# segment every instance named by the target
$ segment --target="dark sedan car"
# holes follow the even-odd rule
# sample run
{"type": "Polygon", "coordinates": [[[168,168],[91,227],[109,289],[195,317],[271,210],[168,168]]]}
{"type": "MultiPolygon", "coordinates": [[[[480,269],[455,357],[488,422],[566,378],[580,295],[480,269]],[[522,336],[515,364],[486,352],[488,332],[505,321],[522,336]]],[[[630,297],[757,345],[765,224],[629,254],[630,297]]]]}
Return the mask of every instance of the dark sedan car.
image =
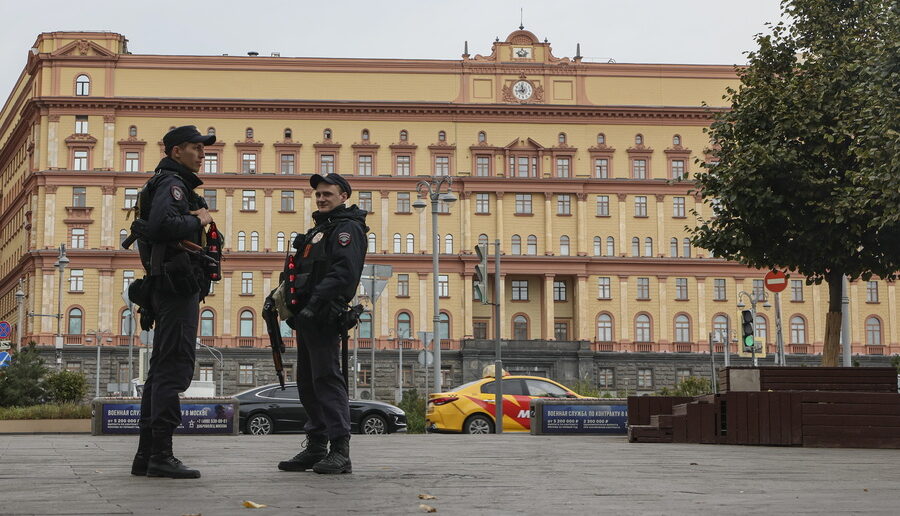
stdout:
{"type": "MultiPolygon", "coordinates": [[[[302,404],[298,399],[298,390],[295,382],[286,383],[286,389],[282,390],[278,384],[270,384],[245,391],[234,396],[239,402],[240,431],[248,434],[261,435],[285,431],[301,431],[307,420],[307,416],[302,404]]],[[[407,425],[404,411],[395,406],[383,402],[364,400],[350,400],[351,431],[355,433],[368,434],[384,434],[405,431],[407,425]]]]}

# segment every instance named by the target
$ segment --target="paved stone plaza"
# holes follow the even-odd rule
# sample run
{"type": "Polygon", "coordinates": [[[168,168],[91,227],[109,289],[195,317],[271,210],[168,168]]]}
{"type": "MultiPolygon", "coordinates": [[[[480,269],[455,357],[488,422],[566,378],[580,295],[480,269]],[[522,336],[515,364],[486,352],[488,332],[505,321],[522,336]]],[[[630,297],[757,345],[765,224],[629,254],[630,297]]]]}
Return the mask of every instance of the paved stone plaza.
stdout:
{"type": "Polygon", "coordinates": [[[0,435],[0,481],[3,487],[0,514],[104,515],[111,514],[166,515],[202,514],[206,516],[238,514],[424,514],[421,503],[432,505],[439,514],[799,514],[897,514],[897,466],[900,462],[900,450],[786,448],[674,444],[629,444],[624,437],[500,435],[400,435],[352,437],[353,475],[332,476],[277,471],[275,463],[292,455],[302,435],[203,437],[176,437],[176,455],[203,472],[200,480],[137,478],[128,474],[136,437],[73,435],[0,435]],[[264,509],[243,508],[245,499],[270,506],[264,509]],[[432,494],[438,498],[422,502],[418,494],[432,494]]]}

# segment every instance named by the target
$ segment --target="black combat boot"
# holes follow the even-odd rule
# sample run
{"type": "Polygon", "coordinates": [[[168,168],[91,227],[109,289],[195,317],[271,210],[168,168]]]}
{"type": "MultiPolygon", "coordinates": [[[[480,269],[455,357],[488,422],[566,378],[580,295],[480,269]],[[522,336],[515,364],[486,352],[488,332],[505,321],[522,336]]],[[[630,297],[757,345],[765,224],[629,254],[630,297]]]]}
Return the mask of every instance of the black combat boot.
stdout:
{"type": "Polygon", "coordinates": [[[183,478],[200,478],[201,474],[198,470],[188,468],[180,460],[173,456],[172,449],[172,433],[159,433],[153,432],[153,438],[152,453],[150,457],[147,469],[147,477],[154,477],[183,478]]]}
{"type": "Polygon", "coordinates": [[[146,476],[149,459],[151,454],[152,438],[152,431],[149,429],[141,429],[140,433],[138,449],[134,457],[132,467],[131,474],[138,476],[146,476]]]}
{"type": "Polygon", "coordinates": [[[291,459],[279,463],[277,468],[283,471],[305,471],[326,457],[328,441],[327,437],[323,435],[307,435],[306,439],[303,444],[301,452],[296,455],[291,459]]]}
{"type": "Polygon", "coordinates": [[[325,474],[329,474],[352,473],[352,467],[349,454],[350,452],[349,442],[351,436],[347,435],[330,441],[330,450],[327,456],[322,460],[314,465],[313,469],[316,473],[325,474]]]}

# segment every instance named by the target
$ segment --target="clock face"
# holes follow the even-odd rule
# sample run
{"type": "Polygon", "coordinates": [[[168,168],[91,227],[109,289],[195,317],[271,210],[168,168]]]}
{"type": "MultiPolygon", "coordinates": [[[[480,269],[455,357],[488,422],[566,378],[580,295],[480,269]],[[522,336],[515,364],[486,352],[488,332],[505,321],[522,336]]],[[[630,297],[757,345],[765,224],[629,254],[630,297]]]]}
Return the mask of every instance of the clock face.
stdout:
{"type": "Polygon", "coordinates": [[[513,85],[513,93],[516,98],[520,100],[526,100],[530,98],[533,93],[533,89],[532,85],[528,81],[520,80],[513,85]]]}

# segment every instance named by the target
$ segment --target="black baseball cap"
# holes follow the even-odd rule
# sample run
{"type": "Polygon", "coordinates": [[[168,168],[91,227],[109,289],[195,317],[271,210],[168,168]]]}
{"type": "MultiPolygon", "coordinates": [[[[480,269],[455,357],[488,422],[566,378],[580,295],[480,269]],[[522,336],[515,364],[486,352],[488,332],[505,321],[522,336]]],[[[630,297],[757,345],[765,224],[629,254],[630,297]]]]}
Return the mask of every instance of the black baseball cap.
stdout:
{"type": "Polygon", "coordinates": [[[202,143],[205,145],[212,145],[216,140],[215,134],[204,135],[199,132],[196,126],[190,125],[175,128],[171,130],[163,137],[163,141],[165,149],[165,153],[168,155],[173,147],[187,142],[196,143],[202,143]]]}
{"type": "Polygon", "coordinates": [[[324,181],[326,183],[338,186],[340,188],[349,196],[352,191],[351,187],[348,181],[337,173],[333,173],[322,176],[324,175],[315,174],[311,176],[309,181],[310,185],[315,190],[319,184],[324,181]]]}

